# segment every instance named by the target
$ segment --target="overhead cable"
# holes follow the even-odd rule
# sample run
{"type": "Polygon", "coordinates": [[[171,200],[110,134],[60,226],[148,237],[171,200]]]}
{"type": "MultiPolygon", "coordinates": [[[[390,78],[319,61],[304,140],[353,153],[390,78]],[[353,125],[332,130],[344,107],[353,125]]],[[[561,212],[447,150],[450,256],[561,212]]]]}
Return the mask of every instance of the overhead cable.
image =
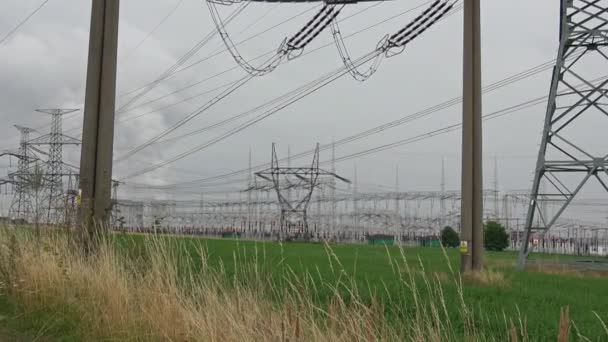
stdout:
{"type": "Polygon", "coordinates": [[[185,0],[178,0],[175,4],[169,11],[154,28],[145,35],[143,39],[139,41],[131,51],[125,56],[123,61],[128,59],[158,30],[168,19],[172,17],[185,0]]]}
{"type": "MultiPolygon", "coordinates": [[[[396,125],[406,122],[406,119],[411,118],[423,113],[430,113],[445,109],[461,102],[461,98],[456,98],[432,107],[424,111],[419,112],[388,124],[385,124],[350,137],[338,140],[330,144],[322,145],[321,150],[346,143],[372,134],[381,132],[396,125]]],[[[191,187],[201,183],[229,178],[247,173],[250,169],[245,169],[225,174],[187,182],[172,184],[172,186],[186,186],[191,187]]],[[[508,107],[493,113],[490,113],[488,117],[503,114],[515,110],[522,110],[542,103],[548,97],[542,96],[532,100],[526,101],[517,105],[508,107]]],[[[502,80],[484,88],[484,92],[492,91],[505,86],[507,83],[502,80]]],[[[539,68],[536,67],[508,78],[514,82],[521,79],[525,75],[529,74],[531,70],[535,72],[539,68]]],[[[290,159],[296,159],[301,157],[305,157],[311,154],[310,151],[290,155],[290,159]]],[[[593,80],[592,83],[595,84],[604,80],[608,77],[604,76],[593,80]]],[[[460,126],[449,126],[437,131],[457,129],[460,126]]],[[[260,169],[268,166],[268,164],[263,164],[253,167],[253,169],[260,169]]],[[[422,135],[429,135],[434,136],[433,131],[422,135]]],[[[580,84],[578,87],[584,86],[584,84],[580,84]]]]}
{"type": "MultiPolygon", "coordinates": [[[[302,90],[297,92],[286,101],[277,105],[276,106],[241,125],[232,129],[223,135],[215,138],[203,144],[190,149],[182,154],[178,155],[156,165],[133,173],[123,179],[129,179],[155,170],[184,158],[194,153],[212,146],[221,141],[249,127],[266,118],[309,95],[330,84],[346,74],[348,72],[345,67],[341,67],[308,84],[309,85],[299,88],[302,90]]],[[[357,62],[363,64],[374,58],[377,52],[372,52],[358,59],[357,62]]]]}
{"type": "MultiPolygon", "coordinates": [[[[244,70],[248,70],[249,75],[237,81],[227,89],[193,112],[170,127],[114,161],[121,162],[134,155],[163,138],[172,132],[206,111],[225,98],[246,84],[255,76],[259,76],[271,71],[279,64],[281,59],[294,49],[303,49],[307,45],[323,30],[328,26],[330,21],[335,19],[341,9],[334,10],[332,5],[332,9],[325,15],[321,15],[320,21],[314,20],[310,22],[311,27],[303,34],[299,35],[298,39],[294,40],[293,48],[287,48],[285,55],[280,53],[270,58],[267,62],[262,64],[263,68],[256,68],[245,62],[244,70]]],[[[223,38],[225,36],[220,32],[223,38]]],[[[215,6],[210,5],[210,8],[215,6]]]]}
{"type": "MultiPolygon", "coordinates": [[[[285,100],[295,92],[301,91],[302,86],[294,91],[284,94],[275,99],[270,101],[265,104],[252,109],[243,113],[236,115],[217,123],[195,131],[176,137],[163,140],[158,140],[153,143],[155,144],[165,142],[178,140],[183,138],[204,132],[210,129],[218,128],[223,125],[245,117],[246,116],[253,113],[266,106],[271,105],[279,101],[285,100]]],[[[375,55],[371,60],[377,59],[378,55],[382,54],[382,51],[376,50],[373,52],[375,55]]],[[[315,82],[319,82],[326,76],[322,76],[322,77],[304,86],[304,87],[308,87],[315,82]]],[[[351,69],[346,66],[346,67],[350,73],[351,69]]]]}
{"type": "MultiPolygon", "coordinates": [[[[380,52],[369,64],[366,70],[361,70],[353,65],[351,57],[345,44],[337,21],[332,21],[332,35],[340,56],[344,64],[353,78],[359,81],[365,81],[371,77],[377,70],[384,58],[388,57],[392,57],[403,52],[406,45],[410,43],[444,17],[452,10],[459,0],[436,0],[410,23],[392,35],[386,36],[376,45],[376,50],[380,52]]],[[[430,1],[417,7],[421,7],[430,2],[430,1]]]]}
{"type": "Polygon", "coordinates": [[[285,39],[276,52],[276,58],[271,59],[267,64],[256,67],[252,65],[241,55],[229,34],[227,30],[216,5],[218,3],[224,5],[233,3],[231,1],[206,0],[209,9],[216,28],[226,47],[237,64],[248,73],[254,76],[263,76],[275,70],[285,58],[292,59],[301,55],[303,49],[315,39],[320,33],[326,29],[331,22],[337,17],[344,5],[338,6],[324,6],[309,20],[305,26],[289,39],[285,39]]]}
{"type": "Polygon", "coordinates": [[[0,40],[0,45],[2,44],[15,33],[26,23],[38,12],[51,0],[44,0],[42,3],[31,12],[23,19],[12,29],[3,36],[0,40]]]}
{"type": "MultiPolygon", "coordinates": [[[[123,112],[139,99],[147,94],[152,90],[160,83],[171,75],[180,67],[184,64],[204,46],[216,35],[216,31],[212,30],[196,44],[185,54],[176,61],[171,67],[166,70],[152,82],[146,85],[141,91],[137,93],[123,104],[117,108],[117,112],[123,112]]],[[[226,21],[226,25],[236,18],[249,4],[249,2],[244,2],[230,14],[226,21]]]]}

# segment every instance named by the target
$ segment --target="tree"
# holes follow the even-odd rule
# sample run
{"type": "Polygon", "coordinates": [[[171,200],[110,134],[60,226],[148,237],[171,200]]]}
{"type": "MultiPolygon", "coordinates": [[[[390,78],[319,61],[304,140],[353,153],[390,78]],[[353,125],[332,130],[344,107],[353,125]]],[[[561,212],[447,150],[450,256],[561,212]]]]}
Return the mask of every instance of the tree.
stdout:
{"type": "Polygon", "coordinates": [[[493,251],[501,251],[509,246],[509,236],[506,231],[504,227],[499,223],[494,221],[490,221],[486,223],[484,231],[484,243],[486,250],[493,251]]]}
{"type": "Polygon", "coordinates": [[[446,226],[441,232],[441,240],[442,244],[444,247],[455,248],[459,246],[460,241],[458,233],[451,227],[450,226],[446,226]]]}

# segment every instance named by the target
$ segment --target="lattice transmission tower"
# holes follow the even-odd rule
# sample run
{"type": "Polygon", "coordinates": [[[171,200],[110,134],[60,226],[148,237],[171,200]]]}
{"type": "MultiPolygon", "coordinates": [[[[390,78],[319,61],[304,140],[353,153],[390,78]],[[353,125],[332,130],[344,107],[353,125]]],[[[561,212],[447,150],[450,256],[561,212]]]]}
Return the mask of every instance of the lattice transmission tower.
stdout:
{"type": "Polygon", "coordinates": [[[49,134],[41,136],[28,142],[30,145],[41,146],[48,146],[48,159],[46,164],[45,181],[45,185],[46,191],[44,207],[45,214],[41,217],[46,217],[47,223],[56,224],[63,221],[66,210],[66,191],[64,190],[63,179],[66,176],[70,176],[73,174],[64,171],[63,153],[63,146],[68,145],[79,145],[80,141],[74,138],[64,135],[62,131],[62,123],[64,115],[78,111],[78,109],[40,109],[36,112],[45,113],[51,115],[51,130],[49,134]]]}
{"type": "Polygon", "coordinates": [[[314,191],[325,185],[334,186],[333,180],[339,180],[350,185],[349,180],[329,171],[324,170],[319,167],[319,144],[317,144],[311,165],[306,167],[281,167],[277,156],[275,144],[272,145],[271,168],[255,173],[256,178],[262,180],[254,186],[249,188],[248,191],[276,191],[280,209],[280,237],[291,236],[307,239],[311,237],[311,233],[309,229],[308,213],[309,207],[314,191]],[[292,190],[300,190],[299,192],[290,196],[292,190]]]}
{"type": "Polygon", "coordinates": [[[16,125],[15,126],[20,132],[20,141],[18,153],[12,155],[18,159],[18,167],[16,172],[9,174],[11,182],[14,187],[14,195],[9,212],[9,217],[14,220],[20,220],[27,221],[32,218],[33,212],[33,207],[31,195],[28,185],[31,164],[34,158],[30,150],[29,142],[31,133],[36,131],[34,129],[16,125]]]}
{"type": "Polygon", "coordinates": [[[585,186],[589,184],[592,178],[598,181],[600,187],[608,191],[608,182],[606,178],[608,171],[608,148],[602,139],[594,139],[590,137],[593,130],[602,131],[600,126],[607,123],[608,109],[608,78],[603,74],[608,68],[608,56],[605,48],[608,43],[608,0],[562,0],[560,18],[561,22],[560,35],[560,45],[551,85],[543,132],[525,225],[525,234],[520,255],[519,268],[523,269],[529,255],[535,247],[535,242],[542,238],[555,224],[559,218],[585,186]],[[556,209],[551,211],[543,210],[549,203],[556,209]]]}

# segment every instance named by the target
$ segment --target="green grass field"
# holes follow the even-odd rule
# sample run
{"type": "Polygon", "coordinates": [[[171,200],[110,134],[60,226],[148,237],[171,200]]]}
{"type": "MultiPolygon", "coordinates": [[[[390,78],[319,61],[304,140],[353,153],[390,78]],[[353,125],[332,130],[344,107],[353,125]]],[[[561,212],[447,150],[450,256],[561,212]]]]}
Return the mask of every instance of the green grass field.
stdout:
{"type": "MultiPolygon", "coordinates": [[[[329,247],[339,262],[330,257],[326,246],[318,244],[260,242],[225,240],[209,240],[185,238],[167,238],[182,246],[178,250],[188,251],[193,260],[200,260],[199,250],[203,247],[213,265],[223,267],[228,275],[234,275],[235,265],[256,261],[264,266],[277,281],[290,269],[297,275],[311,273],[318,283],[335,284],[344,271],[356,284],[363,298],[368,300],[373,292],[386,306],[412,306],[399,278],[390,263],[403,262],[403,255],[411,268],[417,272],[423,270],[431,277],[439,277],[444,290],[447,307],[457,318],[460,308],[454,276],[451,270],[458,272],[459,255],[457,250],[447,250],[445,254],[440,248],[405,248],[358,245],[333,245],[329,247]]],[[[571,317],[582,334],[589,338],[598,337],[608,341],[608,333],[596,314],[608,322],[608,275],[575,273],[549,274],[538,272],[515,272],[516,253],[508,252],[486,254],[486,266],[503,274],[505,279],[497,284],[484,284],[473,281],[465,281],[464,297],[467,302],[480,313],[479,323],[484,331],[495,331],[498,339],[505,336],[505,316],[526,321],[529,335],[540,340],[555,340],[558,328],[561,307],[570,307],[571,317]]],[[[128,237],[128,244],[119,237],[122,246],[132,250],[134,245],[142,245],[144,237],[128,237]]],[[[318,285],[318,301],[322,303],[332,296],[331,289],[318,285]]],[[[577,257],[538,254],[534,258],[539,259],[571,260],[577,257]]],[[[196,262],[191,267],[198,267],[196,262]]]]}
{"type": "MultiPolygon", "coordinates": [[[[393,324],[400,324],[416,315],[415,299],[409,286],[415,285],[422,298],[439,302],[436,292],[424,284],[435,281],[442,288],[443,303],[454,330],[463,330],[464,324],[458,282],[458,251],[435,248],[405,248],[358,245],[332,245],[221,240],[175,237],[163,237],[159,240],[170,245],[186,274],[199,274],[204,272],[203,261],[232,281],[247,285],[252,274],[242,270],[254,268],[277,287],[293,285],[288,279],[299,279],[315,288],[313,302],[320,307],[327,307],[337,290],[347,301],[354,291],[363,302],[378,303],[384,308],[385,318],[393,324]],[[404,282],[410,276],[414,283],[404,282]]],[[[495,277],[488,280],[464,279],[463,296],[468,308],[474,311],[475,327],[492,340],[500,341],[507,340],[511,319],[519,331],[521,325],[526,326],[528,341],[557,341],[561,308],[569,306],[574,338],[579,333],[592,341],[608,341],[608,331],[602,322],[608,322],[608,274],[561,270],[516,272],[514,268],[516,253],[486,253],[486,266],[495,277]]],[[[58,314],[53,312],[40,312],[24,315],[14,303],[0,294],[0,338],[7,330],[33,337],[43,331],[49,336],[62,337],[66,340],[79,340],[76,324],[68,313],[56,320],[58,314]]],[[[112,240],[121,255],[146,268],[146,248],[152,238],[144,236],[116,235],[112,240]]],[[[573,260],[577,257],[535,255],[535,259],[573,260]]],[[[281,300],[269,291],[270,300],[281,300]]]]}

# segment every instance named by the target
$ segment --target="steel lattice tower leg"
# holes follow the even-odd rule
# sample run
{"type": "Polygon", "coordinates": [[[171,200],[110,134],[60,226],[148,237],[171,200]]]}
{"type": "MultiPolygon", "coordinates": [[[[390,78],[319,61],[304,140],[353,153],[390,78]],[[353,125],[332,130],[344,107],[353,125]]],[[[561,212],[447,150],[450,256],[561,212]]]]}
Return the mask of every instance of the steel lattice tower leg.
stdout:
{"type": "Polygon", "coordinates": [[[46,112],[52,115],[51,138],[51,142],[49,146],[48,175],[48,222],[60,222],[60,217],[63,210],[60,210],[64,205],[63,175],[63,162],[62,158],[63,154],[63,145],[61,144],[62,124],[62,113],[59,109],[51,112],[46,112]]]}
{"type": "Polygon", "coordinates": [[[35,131],[30,128],[19,126],[15,126],[21,133],[19,150],[18,155],[18,169],[16,174],[14,174],[15,193],[11,204],[9,216],[11,219],[18,220],[28,220],[32,217],[33,209],[31,195],[28,188],[29,168],[31,160],[31,155],[29,152],[29,134],[35,131]]]}
{"type": "Polygon", "coordinates": [[[111,222],[111,227],[115,229],[116,228],[118,227],[119,217],[120,212],[119,208],[118,199],[118,189],[121,183],[117,181],[112,181],[112,205],[111,222]]]}
{"type": "Polygon", "coordinates": [[[78,175],[73,173],[69,173],[68,176],[67,192],[65,197],[64,210],[64,223],[66,230],[71,229],[74,222],[76,218],[76,199],[78,195],[78,191],[77,187],[78,181],[78,175]]]}
{"type": "Polygon", "coordinates": [[[602,50],[608,43],[608,0],[561,0],[561,15],[560,46],[552,80],[543,133],[525,225],[525,237],[523,241],[518,266],[519,270],[525,268],[526,261],[535,246],[530,244],[531,238],[543,237],[555,223],[591,178],[595,178],[604,189],[608,191],[607,182],[602,179],[608,172],[608,151],[592,151],[598,147],[600,142],[584,145],[580,138],[576,139],[573,135],[579,122],[608,116],[608,109],[605,102],[608,98],[608,81],[606,77],[595,78],[594,72],[605,70],[608,65],[608,55],[602,50]],[[542,209],[547,203],[556,204],[558,209],[550,213],[542,209]],[[597,63],[605,63],[606,67],[597,69],[597,63]]]}
{"type": "Polygon", "coordinates": [[[63,184],[63,177],[65,176],[63,168],[63,146],[67,144],[76,144],[74,139],[63,136],[62,127],[63,115],[78,111],[72,109],[68,110],[60,109],[39,109],[37,112],[48,114],[52,116],[51,125],[51,130],[49,135],[32,143],[42,145],[48,145],[48,157],[45,183],[47,190],[45,207],[47,223],[52,224],[64,223],[64,219],[66,200],[66,194],[63,184]]]}

